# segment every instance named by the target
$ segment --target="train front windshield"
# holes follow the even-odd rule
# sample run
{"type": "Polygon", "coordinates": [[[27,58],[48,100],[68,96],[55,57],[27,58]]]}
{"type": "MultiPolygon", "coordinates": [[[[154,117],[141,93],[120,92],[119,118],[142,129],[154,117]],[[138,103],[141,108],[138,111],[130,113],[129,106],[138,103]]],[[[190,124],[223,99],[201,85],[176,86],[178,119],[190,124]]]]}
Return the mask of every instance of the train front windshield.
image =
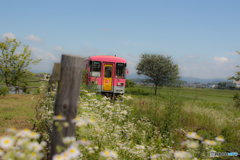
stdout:
{"type": "Polygon", "coordinates": [[[101,62],[99,61],[90,61],[90,76],[93,77],[101,77],[101,62]]]}
{"type": "Polygon", "coordinates": [[[116,78],[125,79],[125,68],[126,64],[124,63],[117,63],[116,66],[116,78]]]}

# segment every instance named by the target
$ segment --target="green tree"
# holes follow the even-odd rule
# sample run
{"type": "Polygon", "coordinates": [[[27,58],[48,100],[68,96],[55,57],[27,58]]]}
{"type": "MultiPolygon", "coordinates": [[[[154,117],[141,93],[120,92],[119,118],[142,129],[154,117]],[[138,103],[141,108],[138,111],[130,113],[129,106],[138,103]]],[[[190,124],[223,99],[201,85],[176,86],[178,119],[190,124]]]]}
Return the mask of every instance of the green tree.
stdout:
{"type": "MultiPolygon", "coordinates": [[[[234,80],[239,81],[240,79],[240,71],[236,72],[235,78],[234,76],[228,78],[228,80],[234,80]]],[[[236,107],[238,107],[240,96],[240,94],[237,101],[236,99],[236,107]]],[[[235,94],[233,98],[237,99],[236,98],[236,96],[235,94]]],[[[239,51],[236,51],[239,55],[240,53],[239,51]]],[[[239,66],[235,66],[238,67],[240,68],[239,66]]]]}
{"type": "Polygon", "coordinates": [[[171,85],[177,81],[180,77],[178,76],[179,74],[178,65],[174,64],[173,63],[172,59],[168,56],[166,57],[162,55],[153,54],[149,54],[145,53],[140,56],[140,63],[138,63],[136,68],[138,76],[142,74],[145,75],[149,77],[149,79],[146,79],[145,83],[146,82],[154,83],[155,91],[155,96],[157,92],[157,87],[160,86],[167,85],[171,85]]]}
{"type": "Polygon", "coordinates": [[[11,85],[16,87],[17,86],[17,82],[21,79],[23,79],[28,76],[32,76],[34,74],[29,71],[30,67],[27,67],[31,64],[37,65],[41,60],[42,59],[38,59],[34,61],[30,58],[31,56],[31,51],[28,46],[24,45],[23,44],[24,48],[23,53],[17,54],[16,55],[16,50],[21,44],[21,42],[17,42],[17,40],[15,39],[10,39],[6,37],[6,38],[5,42],[0,42],[1,55],[0,56],[0,82],[4,81],[7,87],[11,86],[11,85]]]}
{"type": "Polygon", "coordinates": [[[218,84],[220,88],[225,88],[226,86],[226,82],[219,82],[218,84]]]}
{"type": "MultiPolygon", "coordinates": [[[[234,80],[239,81],[240,79],[240,71],[236,72],[235,78],[234,76],[228,78],[228,80],[234,80]]],[[[240,53],[239,51],[236,51],[239,55],[240,53]]],[[[235,66],[239,68],[240,68],[240,66],[235,66]]]]}

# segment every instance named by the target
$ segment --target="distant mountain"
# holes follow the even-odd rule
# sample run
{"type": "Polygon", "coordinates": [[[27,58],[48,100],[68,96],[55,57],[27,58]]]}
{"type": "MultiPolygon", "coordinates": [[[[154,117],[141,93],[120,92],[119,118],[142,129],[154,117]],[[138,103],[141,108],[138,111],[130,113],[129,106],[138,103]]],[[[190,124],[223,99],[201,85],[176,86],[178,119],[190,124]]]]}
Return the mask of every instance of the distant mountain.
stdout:
{"type": "MultiPolygon", "coordinates": [[[[189,83],[199,82],[200,83],[212,83],[227,82],[232,82],[231,80],[227,80],[227,78],[223,79],[225,78],[216,78],[208,79],[204,79],[189,77],[181,77],[180,80],[185,81],[189,83]]],[[[135,82],[139,82],[144,79],[148,77],[147,76],[143,76],[143,75],[140,76],[136,74],[130,74],[125,77],[128,79],[130,79],[134,81],[135,82]]]]}
{"type": "Polygon", "coordinates": [[[226,77],[225,79],[223,78],[219,78],[205,79],[196,78],[190,77],[181,77],[180,80],[185,81],[187,81],[189,83],[199,82],[200,83],[212,83],[227,82],[231,82],[229,79],[228,81],[226,77]]]}

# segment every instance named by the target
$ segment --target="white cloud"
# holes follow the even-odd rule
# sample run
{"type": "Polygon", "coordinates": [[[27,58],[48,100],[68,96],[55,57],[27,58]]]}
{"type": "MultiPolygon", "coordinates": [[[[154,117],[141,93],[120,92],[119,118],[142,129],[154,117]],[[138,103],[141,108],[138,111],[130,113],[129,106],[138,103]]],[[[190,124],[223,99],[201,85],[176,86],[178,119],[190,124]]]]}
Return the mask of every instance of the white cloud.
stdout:
{"type": "Polygon", "coordinates": [[[166,57],[167,56],[169,55],[165,53],[162,53],[162,55],[166,57]]]}
{"type": "Polygon", "coordinates": [[[54,48],[56,51],[63,51],[62,47],[58,46],[54,48]]]}
{"type": "Polygon", "coordinates": [[[236,71],[239,71],[239,68],[235,68],[235,67],[238,63],[237,61],[223,57],[215,57],[216,61],[217,62],[213,63],[209,59],[205,58],[205,60],[191,61],[189,60],[184,63],[177,63],[182,66],[181,67],[179,66],[181,72],[181,76],[184,77],[189,77],[192,73],[192,77],[204,79],[213,78],[226,78],[230,76],[233,76],[236,71]],[[185,69],[183,66],[187,67],[185,69]],[[188,70],[184,70],[187,68],[188,70]]]}
{"type": "Polygon", "coordinates": [[[13,33],[9,32],[10,33],[4,33],[2,36],[2,38],[6,38],[7,37],[11,39],[15,39],[15,35],[13,33]]]}
{"type": "Polygon", "coordinates": [[[187,55],[188,58],[196,58],[196,56],[194,55],[187,55]]]}
{"type": "Polygon", "coordinates": [[[29,47],[32,52],[37,58],[38,59],[43,59],[43,57],[38,53],[42,51],[41,49],[33,47],[29,47]]]}
{"type": "Polygon", "coordinates": [[[227,61],[229,60],[225,57],[220,57],[222,58],[218,57],[215,56],[214,59],[215,62],[219,63],[223,63],[227,61]]]}
{"type": "Polygon", "coordinates": [[[31,35],[27,37],[25,37],[26,40],[35,41],[36,42],[40,42],[38,43],[42,42],[41,38],[33,35],[34,34],[31,35]]]}
{"type": "MultiPolygon", "coordinates": [[[[31,46],[33,47],[28,47],[31,49],[32,53],[31,58],[35,60],[38,59],[43,59],[36,65],[38,66],[34,65],[29,66],[36,72],[44,72],[51,73],[54,62],[58,62],[59,63],[61,58],[56,57],[54,57],[56,56],[52,54],[49,52],[40,48],[35,47],[31,46]]],[[[60,55],[59,53],[58,55],[56,55],[57,57],[59,54],[59,57],[61,56],[60,55]]]]}
{"type": "Polygon", "coordinates": [[[58,60],[55,56],[48,52],[44,52],[46,53],[42,56],[46,59],[52,58],[50,59],[57,61],[58,60]]]}

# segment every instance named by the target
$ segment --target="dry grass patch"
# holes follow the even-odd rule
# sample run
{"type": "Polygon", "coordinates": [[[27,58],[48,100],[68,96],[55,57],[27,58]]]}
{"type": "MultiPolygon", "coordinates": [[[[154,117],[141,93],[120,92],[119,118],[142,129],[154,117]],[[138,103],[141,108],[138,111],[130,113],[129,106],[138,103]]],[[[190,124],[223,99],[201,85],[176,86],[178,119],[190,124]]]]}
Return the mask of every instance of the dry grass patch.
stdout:
{"type": "Polygon", "coordinates": [[[29,120],[35,116],[35,107],[38,101],[39,95],[23,95],[11,94],[13,95],[1,96],[0,97],[0,136],[8,134],[9,133],[5,132],[6,128],[13,127],[17,129],[23,129],[25,128],[32,129],[33,127],[32,123],[27,121],[29,120]]]}

